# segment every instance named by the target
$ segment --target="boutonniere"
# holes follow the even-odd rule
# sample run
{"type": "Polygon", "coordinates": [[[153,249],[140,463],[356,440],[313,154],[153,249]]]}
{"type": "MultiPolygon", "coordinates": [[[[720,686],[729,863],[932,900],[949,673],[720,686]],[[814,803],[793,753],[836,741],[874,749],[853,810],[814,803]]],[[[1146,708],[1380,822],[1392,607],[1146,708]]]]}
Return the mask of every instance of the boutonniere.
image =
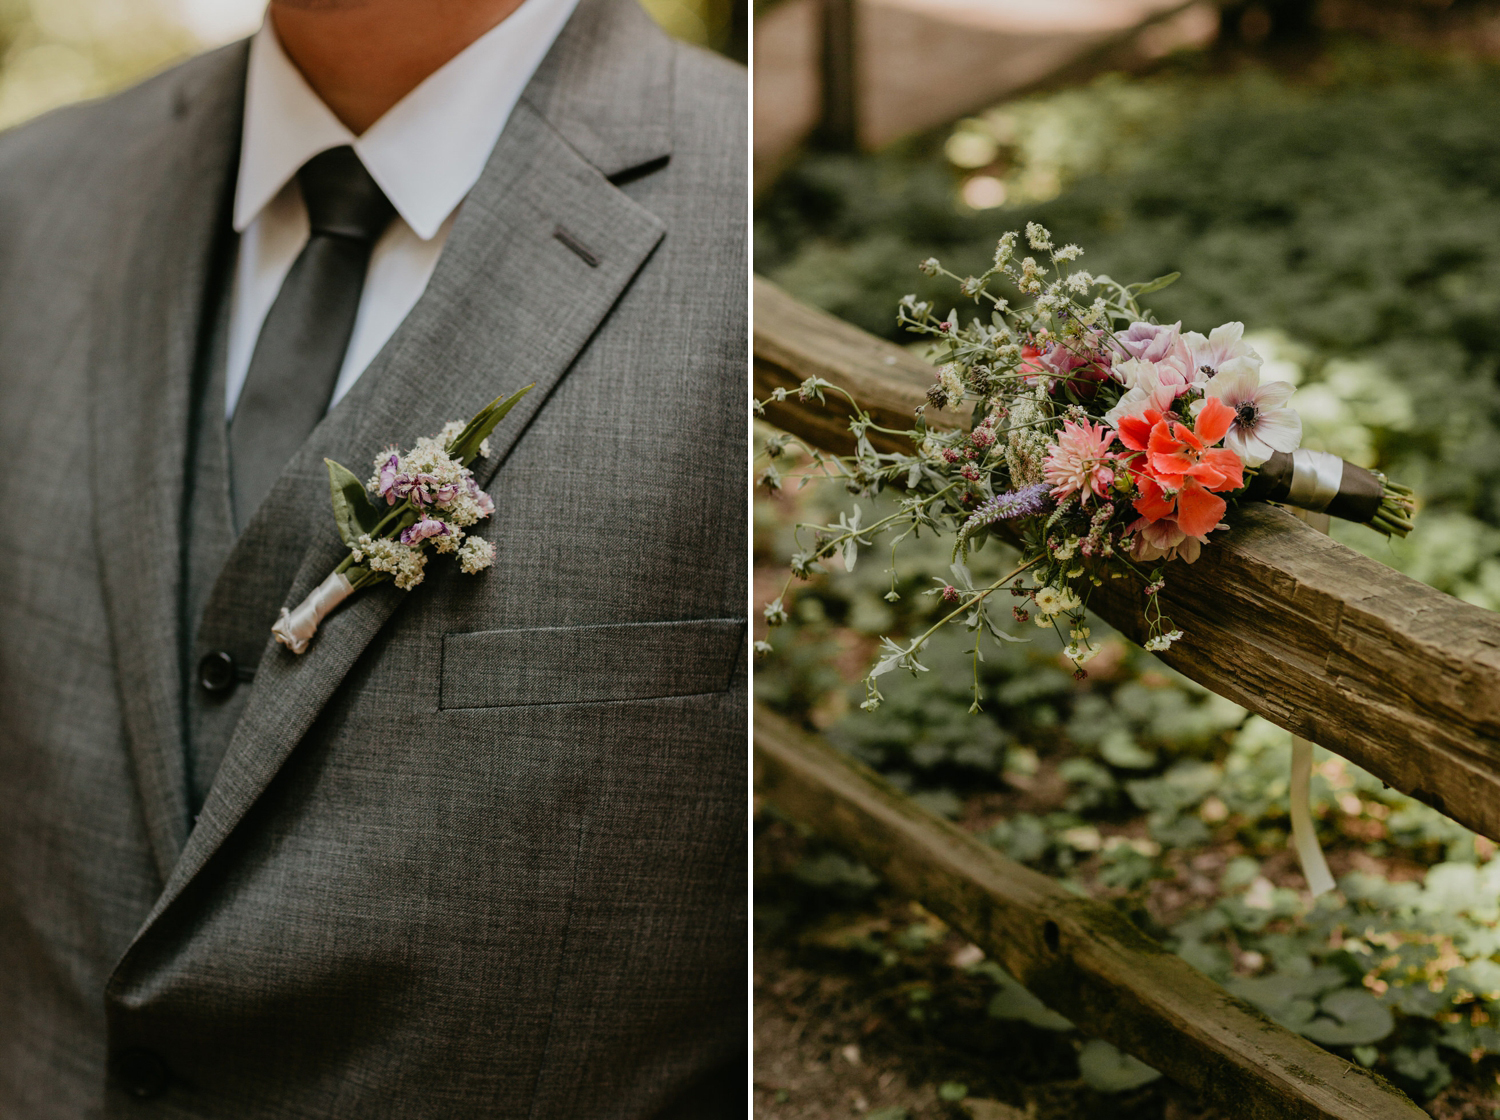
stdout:
{"type": "Polygon", "coordinates": [[[374,475],[364,483],[344,466],[326,458],[334,517],[349,554],[294,610],[283,609],[272,631],[278,641],[294,653],[303,654],[323,619],[336,607],[359,589],[391,579],[404,591],[421,584],[430,552],[455,555],[463,573],[476,574],[494,563],[494,544],[464,531],[494,513],[493,499],[475,483],[469,464],[489,454],[488,438],[496,425],[533,386],[529,385],[506,398],[497,398],[467,422],[451,421],[435,436],[418,438],[413,449],[404,453],[390,447],[374,459],[374,475]]]}

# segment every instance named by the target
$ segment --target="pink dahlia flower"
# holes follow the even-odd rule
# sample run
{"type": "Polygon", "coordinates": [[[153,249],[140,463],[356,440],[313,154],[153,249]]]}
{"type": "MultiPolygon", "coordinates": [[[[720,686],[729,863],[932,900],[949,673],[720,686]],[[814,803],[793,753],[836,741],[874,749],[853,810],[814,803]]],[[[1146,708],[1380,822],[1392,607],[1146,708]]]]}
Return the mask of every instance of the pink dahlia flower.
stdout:
{"type": "Polygon", "coordinates": [[[1115,456],[1107,451],[1115,438],[1115,432],[1104,426],[1086,422],[1080,424],[1070,420],[1065,422],[1044,462],[1044,479],[1052,486],[1051,495],[1060,501],[1075,493],[1080,493],[1086,504],[1094,494],[1102,497],[1115,476],[1113,466],[1115,456]]]}

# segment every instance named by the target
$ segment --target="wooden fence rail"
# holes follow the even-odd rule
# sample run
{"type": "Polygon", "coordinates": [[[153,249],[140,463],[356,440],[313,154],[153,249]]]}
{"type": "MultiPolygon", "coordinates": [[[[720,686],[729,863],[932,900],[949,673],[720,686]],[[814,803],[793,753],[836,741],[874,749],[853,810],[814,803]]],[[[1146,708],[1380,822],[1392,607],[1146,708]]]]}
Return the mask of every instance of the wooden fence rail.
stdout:
{"type": "Polygon", "coordinates": [[[1070,1018],[1088,1033],[1115,1043],[1241,1120],[1419,1120],[1427,1115],[1388,1082],[1274,1023],[1154,942],[1109,906],[1073,894],[1045,876],[1012,861],[916,805],[866,768],[759,706],[753,717],[758,789],[782,811],[858,856],[894,887],[960,930],[1050,1007],[1070,1018]]]}
{"type": "MultiPolygon", "coordinates": [[[[1278,725],[1351,760],[1402,791],[1492,839],[1500,839],[1500,615],[1447,596],[1336,543],[1281,509],[1255,502],[1239,508],[1196,565],[1171,564],[1163,608],[1186,634],[1161,659],[1190,678],[1278,725]]],[[[932,369],[905,351],[796,300],[759,278],[754,287],[754,375],[757,397],[766,401],[777,387],[793,389],[809,376],[818,375],[852,393],[882,426],[906,428],[932,380],[932,369]]],[[[792,398],[766,404],[769,421],[819,447],[845,453],[853,446],[835,397],[826,406],[792,398]]],[[[1097,589],[1090,608],[1133,640],[1144,638],[1140,590],[1122,578],[1097,589]]],[[[967,424],[966,417],[929,413],[930,423],[967,424]]]]}

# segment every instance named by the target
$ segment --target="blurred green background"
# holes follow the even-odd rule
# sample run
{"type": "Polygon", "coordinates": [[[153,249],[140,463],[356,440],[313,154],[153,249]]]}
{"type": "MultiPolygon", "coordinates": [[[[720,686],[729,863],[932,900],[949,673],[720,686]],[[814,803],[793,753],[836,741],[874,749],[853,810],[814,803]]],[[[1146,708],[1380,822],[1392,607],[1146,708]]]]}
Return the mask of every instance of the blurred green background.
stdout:
{"type": "MultiPolygon", "coordinates": [[[[0,129],[64,104],[112,92],[197,51],[252,33],[259,23],[265,0],[0,0],[0,129]]],[[[643,0],[643,4],[669,33],[745,60],[747,16],[745,0],[643,0]]]]}
{"type": "MultiPolygon", "coordinates": [[[[957,291],[915,269],[932,254],[960,275],[983,271],[999,234],[1034,220],[1085,248],[1084,267],[1130,282],[1181,270],[1182,280],[1149,300],[1160,319],[1198,330],[1241,319],[1273,377],[1296,381],[1307,444],[1386,471],[1418,488],[1417,532],[1394,543],[1358,526],[1335,526],[1338,539],[1425,582],[1492,611],[1500,606],[1500,14],[1493,3],[1310,2],[1227,5],[1216,35],[1158,57],[1088,58],[989,106],[871,153],[801,148],[760,195],[755,222],[757,270],[799,297],[897,342],[895,306],[905,292],[961,308],[957,291]]],[[[1340,890],[1313,903],[1287,843],[1288,735],[1197,687],[1113,635],[1085,681],[1074,682],[1053,635],[1017,626],[1030,645],[985,645],[984,714],[970,717],[964,635],[933,651],[930,674],[882,678],[888,703],[873,715],[856,708],[879,635],[912,636],[934,618],[933,577],[946,574],[947,549],[927,540],[901,552],[894,603],[884,548],[869,549],[851,574],[837,568],[790,589],[788,625],[761,633],[774,647],[756,666],[757,698],[815,729],[981,839],[1081,891],[1110,901],[1192,963],[1284,1024],[1391,1079],[1443,1120],[1500,1116],[1500,873],[1493,845],[1320,751],[1313,808],[1340,890]]],[[[757,1116],[832,1117],[851,1091],[889,1118],[980,1116],[994,1103],[1034,1117],[1204,1117],[1218,1115],[1043,1010],[953,930],[887,892],[868,871],[763,808],[757,819],[757,1016],[770,1022],[821,1022],[828,1060],[814,1076],[819,1050],[763,1038],[757,1116]],[[858,1039],[861,1064],[840,1063],[835,1039],[858,1039]]],[[[832,521],[855,500],[837,484],[795,484],[756,503],[756,602],[782,592],[795,523],[832,521]]],[[[984,553],[980,567],[1004,571],[1008,557],[984,553]]]]}

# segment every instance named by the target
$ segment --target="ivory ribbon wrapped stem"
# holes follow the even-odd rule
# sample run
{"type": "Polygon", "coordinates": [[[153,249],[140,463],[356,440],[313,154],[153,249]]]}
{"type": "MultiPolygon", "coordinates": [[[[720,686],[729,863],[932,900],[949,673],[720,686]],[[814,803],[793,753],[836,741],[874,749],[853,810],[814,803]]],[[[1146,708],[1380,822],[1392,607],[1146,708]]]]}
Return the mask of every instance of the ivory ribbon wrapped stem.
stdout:
{"type": "Polygon", "coordinates": [[[354,592],[353,585],[343,573],[335,572],[327,577],[293,611],[282,608],[278,622],[271,629],[278,642],[297,654],[303,653],[325,617],[354,592]]]}

